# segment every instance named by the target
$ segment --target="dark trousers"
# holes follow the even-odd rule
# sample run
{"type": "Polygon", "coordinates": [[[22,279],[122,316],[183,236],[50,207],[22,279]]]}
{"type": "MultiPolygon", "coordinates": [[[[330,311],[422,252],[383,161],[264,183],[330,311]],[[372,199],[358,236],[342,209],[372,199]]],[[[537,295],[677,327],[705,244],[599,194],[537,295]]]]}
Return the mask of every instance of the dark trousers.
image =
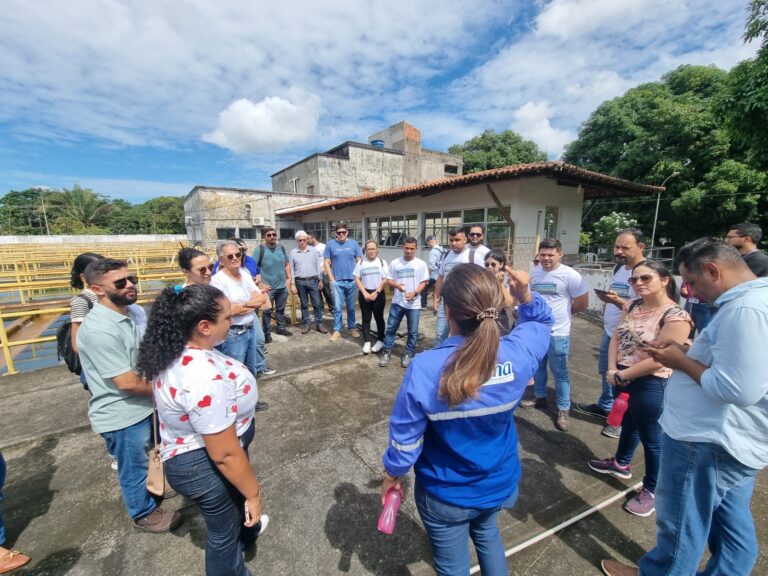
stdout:
{"type": "Polygon", "coordinates": [[[385,298],[385,294],[383,291],[378,294],[377,299],[371,302],[365,299],[360,291],[358,295],[358,302],[361,310],[362,318],[362,323],[363,341],[376,343],[371,338],[370,326],[372,317],[375,319],[378,334],[377,339],[383,342],[385,334],[386,326],[384,318],[385,298]]]}
{"type": "Polygon", "coordinates": [[[421,294],[421,309],[426,310],[427,308],[427,298],[430,287],[434,290],[434,286],[437,281],[430,278],[427,284],[421,294]]]}
{"type": "Polygon", "coordinates": [[[651,492],[655,492],[658,477],[661,449],[662,430],[659,421],[663,409],[664,393],[664,386],[667,379],[649,375],[634,380],[624,388],[619,388],[618,392],[625,391],[629,393],[628,408],[623,417],[621,433],[615,457],[617,462],[623,466],[628,465],[631,461],[635,450],[640,442],[643,446],[645,458],[645,475],[643,479],[643,486],[651,492]]]}
{"type": "Polygon", "coordinates": [[[277,330],[281,330],[285,329],[285,308],[288,296],[288,288],[273,289],[268,293],[273,305],[272,309],[262,311],[263,329],[265,335],[270,334],[272,313],[276,314],[277,330]]]}
{"type": "Polygon", "coordinates": [[[331,312],[331,314],[334,309],[334,301],[333,290],[331,285],[326,274],[323,274],[322,278],[323,280],[323,288],[321,292],[322,299],[325,301],[325,304],[331,312]]]}
{"type": "Polygon", "coordinates": [[[300,302],[302,318],[302,325],[307,326],[310,322],[310,316],[307,302],[311,299],[315,317],[315,324],[320,325],[323,320],[323,311],[319,287],[319,278],[309,279],[296,278],[295,280],[300,302]]]}

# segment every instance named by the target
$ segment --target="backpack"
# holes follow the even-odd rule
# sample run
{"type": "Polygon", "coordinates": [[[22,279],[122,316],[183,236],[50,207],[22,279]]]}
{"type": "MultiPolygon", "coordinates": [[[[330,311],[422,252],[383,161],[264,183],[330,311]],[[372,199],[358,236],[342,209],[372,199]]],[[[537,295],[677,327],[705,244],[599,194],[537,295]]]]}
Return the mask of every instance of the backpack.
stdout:
{"type": "MultiPolygon", "coordinates": [[[[73,350],[71,338],[71,318],[67,317],[58,329],[56,333],[57,349],[57,359],[63,359],[69,371],[77,375],[81,375],[82,369],[78,353],[73,350]]],[[[87,303],[89,310],[94,306],[91,300],[81,294],[75,296],[84,299],[87,303]]]]}
{"type": "MultiPolygon", "coordinates": [[[[443,250],[438,266],[438,270],[441,265],[447,257],[451,252],[451,249],[446,249],[441,246],[442,251],[443,250]]],[[[475,257],[476,249],[470,247],[469,252],[469,256],[468,263],[475,264],[475,257]]]]}
{"type": "MultiPolygon", "coordinates": [[[[264,252],[263,245],[258,247],[259,252],[259,256],[257,261],[257,265],[260,273],[261,271],[264,252]]],[[[289,262],[285,247],[281,244],[278,244],[282,251],[285,262],[289,262]]]]}

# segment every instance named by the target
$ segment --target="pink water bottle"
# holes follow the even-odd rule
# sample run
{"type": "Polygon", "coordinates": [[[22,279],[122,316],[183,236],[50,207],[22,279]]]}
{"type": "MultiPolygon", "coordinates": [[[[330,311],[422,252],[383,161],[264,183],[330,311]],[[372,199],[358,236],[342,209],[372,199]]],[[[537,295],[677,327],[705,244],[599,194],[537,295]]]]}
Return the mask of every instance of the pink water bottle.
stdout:
{"type": "Polygon", "coordinates": [[[399,490],[394,487],[389,489],[386,495],[383,509],[378,520],[378,530],[383,533],[388,534],[392,534],[394,530],[397,514],[401,501],[401,496],[399,490]]]}
{"type": "Polygon", "coordinates": [[[607,418],[607,424],[610,426],[619,427],[622,423],[623,417],[628,407],[628,402],[629,394],[626,392],[621,392],[618,397],[614,400],[612,408],[607,418]]]}

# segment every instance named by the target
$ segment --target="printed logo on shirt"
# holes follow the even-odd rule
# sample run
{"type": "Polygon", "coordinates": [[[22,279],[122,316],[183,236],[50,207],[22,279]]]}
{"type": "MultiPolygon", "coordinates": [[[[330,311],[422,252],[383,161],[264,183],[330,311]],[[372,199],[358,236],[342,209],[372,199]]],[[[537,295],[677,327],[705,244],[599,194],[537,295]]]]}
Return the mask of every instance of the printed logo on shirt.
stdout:
{"type": "Polygon", "coordinates": [[[415,270],[412,268],[403,268],[405,269],[400,269],[396,272],[398,279],[414,278],[415,276],[415,270]]]}
{"type": "Polygon", "coordinates": [[[363,267],[361,271],[361,273],[363,277],[371,275],[377,275],[381,274],[381,269],[377,266],[373,267],[363,267]]]}
{"type": "Polygon", "coordinates": [[[541,282],[539,283],[532,283],[530,287],[532,291],[538,292],[543,295],[557,295],[557,285],[553,282],[541,282]]]}
{"type": "Polygon", "coordinates": [[[514,382],[514,375],[511,362],[508,361],[503,363],[497,364],[494,376],[483,384],[483,386],[514,382]]]}
{"type": "Polygon", "coordinates": [[[610,287],[610,290],[616,292],[619,297],[626,299],[631,297],[629,284],[622,282],[613,282],[610,287]]]}

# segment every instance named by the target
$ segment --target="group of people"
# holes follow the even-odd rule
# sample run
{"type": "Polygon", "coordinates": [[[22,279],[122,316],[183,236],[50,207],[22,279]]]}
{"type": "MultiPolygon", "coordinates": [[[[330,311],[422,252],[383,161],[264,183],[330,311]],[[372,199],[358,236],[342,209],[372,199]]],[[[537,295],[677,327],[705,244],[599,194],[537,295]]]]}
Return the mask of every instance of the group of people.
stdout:
{"type": "MultiPolygon", "coordinates": [[[[332,291],[333,342],[341,337],[344,307],[350,336],[357,337],[355,298],[362,314],[363,353],[378,353],[381,368],[389,363],[396,333],[405,316],[409,332],[401,364],[407,369],[392,410],[388,445],[383,457],[382,502],[390,490],[405,492],[403,478],[413,466],[416,476],[415,501],[430,542],[438,575],[465,574],[469,569],[468,536],[474,542],[483,575],[507,574],[503,543],[497,525],[498,511],[515,505],[521,473],[514,413],[517,407],[547,409],[547,372],[553,371],[558,429],[569,430],[570,388],[567,364],[572,315],[588,307],[588,288],[578,272],[562,263],[562,245],[555,239],[542,240],[532,272],[512,270],[501,251],[482,246],[483,227],[450,229],[448,251],[431,238],[428,262],[416,257],[417,239],[404,238],[402,256],[386,263],[371,240],[361,249],[341,223],[325,247],[303,231],[296,232],[297,248],[287,252],[272,229],[265,230],[265,242],[249,256],[244,241],[235,238],[216,245],[217,262],[193,247],[180,250],[179,259],[186,281],[159,294],[148,317],[136,303],[138,279],[123,261],[95,254],[81,255],[73,269],[73,285],[84,289],[72,302],[72,337],[83,368],[82,382],[91,394],[88,411],[93,430],[101,435],[114,462],[124,503],[136,529],[157,534],[175,528],[182,519],[146,490],[148,456],[156,411],[161,457],[172,490],[195,501],[207,526],[206,575],[249,575],[242,554],[269,525],[248,451],[256,432],[256,414],[269,406],[259,399],[257,376],[275,374],[264,358],[275,318],[275,333],[289,337],[284,314],[288,293],[300,295],[303,332],[326,332],[321,293],[332,291]],[[431,286],[437,323],[434,348],[415,355],[420,314],[431,286]],[[392,289],[389,317],[384,321],[385,287],[392,289]],[[533,380],[533,398],[523,398],[529,382],[533,380]]],[[[601,566],[608,576],[694,574],[706,545],[711,552],[706,574],[748,574],[758,554],[749,504],[757,472],[768,464],[768,375],[758,348],[768,336],[768,278],[767,256],[755,250],[760,230],[748,224],[734,226],[725,240],[700,239],[682,248],[678,259],[687,292],[715,309],[692,343],[693,320],[679,305],[675,279],[664,265],[645,259],[642,233],[636,229],[621,230],[614,245],[615,267],[610,285],[594,293],[605,305],[598,367],[604,390],[595,404],[575,404],[576,410],[605,420],[621,391],[630,395],[620,427],[605,426],[602,433],[619,439],[614,456],[587,462],[594,472],[630,479],[632,454],[641,443],[646,454],[643,488],[624,505],[633,515],[657,514],[657,546],[639,560],[640,570],[607,559],[601,566]]],[[[0,515],[0,568],[30,560],[21,553],[4,550],[0,515]]],[[[6,468],[0,454],[0,491],[6,468]]]]}

